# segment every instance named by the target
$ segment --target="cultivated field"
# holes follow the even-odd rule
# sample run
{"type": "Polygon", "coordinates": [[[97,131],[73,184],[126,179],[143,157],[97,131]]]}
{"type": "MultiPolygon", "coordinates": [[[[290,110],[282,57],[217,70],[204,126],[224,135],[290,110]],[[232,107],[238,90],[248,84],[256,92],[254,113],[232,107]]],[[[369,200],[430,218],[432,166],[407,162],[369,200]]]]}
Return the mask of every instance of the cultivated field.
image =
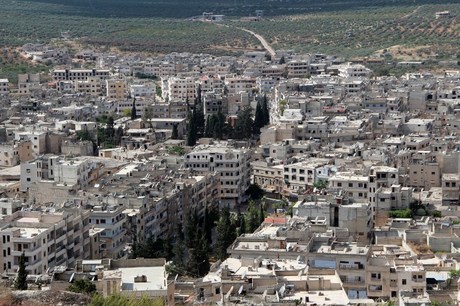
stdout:
{"type": "Polygon", "coordinates": [[[161,53],[176,51],[205,52],[219,55],[240,53],[245,50],[253,50],[261,47],[258,41],[248,33],[231,27],[219,27],[213,24],[191,21],[191,17],[199,15],[205,11],[226,15],[226,24],[250,29],[262,35],[277,48],[284,48],[310,52],[320,52],[347,56],[366,55],[387,49],[402,53],[407,49],[415,50],[424,56],[436,55],[440,58],[455,56],[458,51],[460,30],[457,19],[460,14],[460,5],[457,0],[444,1],[414,0],[247,0],[142,0],[0,0],[0,46],[17,46],[31,42],[47,42],[52,38],[59,37],[61,32],[69,31],[73,38],[78,38],[82,44],[92,44],[98,46],[116,47],[122,50],[161,53]],[[239,17],[255,15],[255,9],[263,9],[266,17],[258,22],[240,22],[239,17]],[[450,10],[456,17],[436,20],[433,13],[440,10],[450,10]]]}

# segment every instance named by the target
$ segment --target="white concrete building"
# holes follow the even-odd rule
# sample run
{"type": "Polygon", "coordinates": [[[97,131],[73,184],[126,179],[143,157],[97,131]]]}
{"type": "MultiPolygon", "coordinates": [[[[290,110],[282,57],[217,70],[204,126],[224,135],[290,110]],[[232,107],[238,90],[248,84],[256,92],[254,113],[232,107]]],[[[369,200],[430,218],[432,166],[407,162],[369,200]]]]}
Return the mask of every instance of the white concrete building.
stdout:
{"type": "Polygon", "coordinates": [[[88,221],[89,213],[88,211],[49,213],[44,213],[37,211],[18,211],[2,219],[5,223],[0,230],[0,243],[3,254],[0,258],[0,271],[4,272],[8,271],[13,272],[17,271],[20,257],[24,251],[26,258],[26,270],[32,275],[42,274],[47,272],[48,269],[59,265],[70,266],[74,263],[76,259],[89,258],[90,254],[89,242],[89,225],[88,221]]]}
{"type": "Polygon", "coordinates": [[[246,198],[245,192],[249,186],[250,182],[250,167],[249,162],[250,154],[250,150],[246,149],[234,149],[220,144],[215,145],[202,145],[198,146],[191,152],[186,155],[185,167],[198,172],[212,172],[216,171],[219,175],[220,182],[219,189],[219,196],[222,206],[227,205],[233,207],[243,202],[246,198]]]}
{"type": "Polygon", "coordinates": [[[0,95],[5,95],[9,94],[9,80],[7,79],[0,79],[0,95]]]}
{"type": "Polygon", "coordinates": [[[169,77],[166,82],[162,82],[162,88],[163,98],[167,98],[170,101],[189,101],[192,105],[197,94],[196,89],[197,91],[197,79],[193,77],[169,77]]]}
{"type": "Polygon", "coordinates": [[[155,84],[152,82],[146,82],[142,84],[131,84],[129,87],[131,97],[135,98],[139,97],[143,97],[152,98],[155,96],[155,84]]]}

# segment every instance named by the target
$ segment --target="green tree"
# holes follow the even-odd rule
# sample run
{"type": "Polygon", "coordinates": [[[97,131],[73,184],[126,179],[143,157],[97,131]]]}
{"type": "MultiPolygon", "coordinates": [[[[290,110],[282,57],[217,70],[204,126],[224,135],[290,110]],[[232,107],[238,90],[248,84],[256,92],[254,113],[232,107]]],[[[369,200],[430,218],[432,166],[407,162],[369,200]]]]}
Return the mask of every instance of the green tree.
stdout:
{"type": "Polygon", "coordinates": [[[247,139],[251,138],[253,131],[253,127],[254,123],[252,117],[252,111],[251,107],[248,106],[239,111],[239,112],[237,116],[237,120],[235,126],[234,134],[234,138],[239,139],[247,139]]]}
{"type": "Polygon", "coordinates": [[[191,210],[188,214],[185,224],[184,231],[184,241],[187,248],[192,248],[197,239],[196,232],[197,227],[198,229],[198,222],[196,214],[196,212],[191,212],[191,210]]]}
{"type": "Polygon", "coordinates": [[[93,141],[93,138],[91,134],[88,130],[84,129],[86,130],[81,130],[76,132],[76,136],[78,140],[85,141],[93,141]]]}
{"type": "Polygon", "coordinates": [[[323,180],[319,180],[313,184],[313,188],[314,187],[318,189],[326,189],[327,187],[327,181],[323,180]]]}
{"type": "Polygon", "coordinates": [[[248,206],[247,215],[247,219],[246,226],[247,224],[246,232],[251,233],[253,233],[260,225],[260,214],[259,216],[260,211],[256,205],[255,201],[251,200],[250,199],[248,206]]]}
{"type": "Polygon", "coordinates": [[[217,118],[214,128],[214,137],[218,139],[223,139],[225,134],[227,137],[229,133],[229,128],[227,124],[226,125],[225,115],[221,112],[220,108],[216,116],[216,120],[217,118]]]}
{"type": "Polygon", "coordinates": [[[115,145],[120,145],[121,141],[122,143],[122,138],[124,134],[124,130],[123,130],[122,126],[120,126],[116,129],[115,134],[115,140],[114,138],[115,145]]]}
{"type": "Polygon", "coordinates": [[[209,115],[206,120],[205,133],[205,137],[212,138],[210,137],[214,137],[215,132],[214,131],[216,122],[214,114],[210,115],[209,115]]]}
{"type": "Polygon", "coordinates": [[[283,100],[280,100],[278,104],[279,104],[279,109],[280,115],[283,115],[286,108],[287,102],[285,99],[281,99],[283,100]]]}
{"type": "Polygon", "coordinates": [[[153,117],[153,110],[152,106],[148,106],[144,109],[142,117],[142,121],[145,126],[149,126],[149,128],[152,128],[152,124],[151,120],[153,117]]]}
{"type": "Polygon", "coordinates": [[[173,147],[169,147],[168,150],[167,150],[169,154],[171,154],[181,156],[185,154],[185,149],[183,147],[179,146],[171,146],[173,147]]]}
{"type": "Polygon", "coordinates": [[[189,112],[188,120],[187,139],[187,146],[193,146],[196,144],[197,138],[197,121],[196,108],[194,108],[194,109],[190,114],[189,112]]]}
{"type": "Polygon", "coordinates": [[[156,95],[161,98],[162,98],[162,90],[161,86],[156,86],[156,95]]]}
{"type": "Polygon", "coordinates": [[[244,214],[238,213],[238,218],[237,216],[238,224],[238,235],[241,235],[246,233],[247,226],[246,225],[246,219],[244,214]]]}
{"type": "Polygon", "coordinates": [[[395,210],[389,211],[389,217],[392,218],[412,218],[413,214],[412,210],[408,208],[407,209],[395,210]]]}
{"type": "Polygon", "coordinates": [[[200,277],[205,275],[209,270],[210,266],[209,261],[209,251],[207,241],[203,232],[200,227],[196,232],[196,236],[197,238],[193,246],[189,248],[189,252],[188,271],[192,276],[196,276],[200,277]]]}
{"type": "Polygon", "coordinates": [[[178,130],[177,124],[174,124],[173,126],[171,139],[175,139],[173,140],[179,139],[178,130]]]}
{"type": "Polygon", "coordinates": [[[20,290],[27,290],[28,288],[27,279],[28,273],[26,269],[25,254],[24,250],[19,259],[19,267],[18,271],[14,285],[15,289],[20,290]]]}
{"type": "Polygon", "coordinates": [[[137,118],[136,102],[136,100],[134,97],[131,110],[131,120],[133,120],[137,118]]]}
{"type": "Polygon", "coordinates": [[[279,63],[281,65],[282,65],[286,63],[286,61],[284,55],[280,58],[279,63]]]}
{"type": "Polygon", "coordinates": [[[212,230],[213,226],[211,217],[208,207],[205,208],[205,209],[203,221],[203,230],[205,234],[205,237],[207,241],[207,242],[209,246],[212,242],[212,230]]]}
{"type": "Polygon", "coordinates": [[[181,223],[178,222],[176,228],[175,238],[175,242],[172,250],[173,254],[173,256],[172,260],[175,266],[179,268],[178,271],[182,271],[185,266],[184,259],[185,250],[184,243],[184,235],[183,235],[181,223]]]}
{"type": "Polygon", "coordinates": [[[260,129],[265,125],[264,122],[264,116],[262,108],[262,104],[260,100],[257,102],[255,115],[254,122],[254,133],[256,134],[260,134],[260,129]]]}
{"type": "Polygon", "coordinates": [[[264,206],[262,202],[259,205],[259,225],[263,223],[265,220],[265,213],[264,209],[263,205],[264,206]]]}
{"type": "Polygon", "coordinates": [[[216,231],[216,244],[215,248],[217,257],[222,261],[227,258],[227,248],[232,244],[236,237],[235,234],[235,229],[232,223],[229,208],[225,207],[225,208],[221,209],[219,219],[217,222],[216,231]]]}
{"type": "Polygon", "coordinates": [[[155,240],[152,236],[144,242],[133,242],[133,257],[136,258],[142,257],[143,258],[165,258],[169,260],[173,257],[172,251],[172,247],[169,240],[161,239],[162,238],[155,240]]]}
{"type": "Polygon", "coordinates": [[[131,109],[124,109],[123,112],[123,117],[131,117],[131,109]]]}
{"type": "Polygon", "coordinates": [[[165,306],[165,301],[161,298],[151,298],[146,295],[139,297],[134,296],[117,294],[108,296],[104,298],[101,294],[94,294],[90,302],[89,306],[165,306]]]}
{"type": "Polygon", "coordinates": [[[246,191],[246,193],[252,201],[253,200],[257,200],[261,199],[264,195],[265,191],[256,184],[251,184],[246,191]]]}
{"type": "Polygon", "coordinates": [[[194,112],[196,129],[197,139],[198,139],[204,136],[205,130],[205,119],[203,109],[201,102],[197,103],[195,103],[194,112]]]}
{"type": "Polygon", "coordinates": [[[76,280],[69,286],[67,290],[72,292],[89,294],[93,294],[96,290],[96,286],[94,283],[87,279],[79,279],[77,280],[76,280]]]}
{"type": "Polygon", "coordinates": [[[270,122],[270,115],[268,106],[268,102],[266,94],[265,94],[262,100],[262,110],[263,126],[268,125],[270,122]]]}

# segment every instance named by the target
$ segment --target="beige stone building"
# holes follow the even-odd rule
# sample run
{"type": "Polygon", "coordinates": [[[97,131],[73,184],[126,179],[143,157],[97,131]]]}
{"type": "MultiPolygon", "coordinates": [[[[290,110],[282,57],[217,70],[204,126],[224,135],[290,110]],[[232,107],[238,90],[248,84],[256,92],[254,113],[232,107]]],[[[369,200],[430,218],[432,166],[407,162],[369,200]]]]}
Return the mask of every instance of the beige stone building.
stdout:
{"type": "Polygon", "coordinates": [[[114,99],[121,100],[127,97],[127,88],[126,81],[123,79],[108,79],[104,81],[107,83],[105,84],[106,90],[106,97],[110,99],[114,99]]]}

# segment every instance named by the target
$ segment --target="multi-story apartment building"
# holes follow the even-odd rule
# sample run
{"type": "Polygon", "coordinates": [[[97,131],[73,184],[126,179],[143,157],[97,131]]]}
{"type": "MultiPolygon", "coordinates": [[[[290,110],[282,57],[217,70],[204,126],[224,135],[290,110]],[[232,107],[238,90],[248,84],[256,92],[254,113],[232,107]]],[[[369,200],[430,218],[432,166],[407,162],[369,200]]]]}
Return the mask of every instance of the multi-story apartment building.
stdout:
{"type": "Polygon", "coordinates": [[[106,84],[105,83],[106,91],[106,97],[110,99],[114,99],[119,100],[125,99],[127,95],[127,85],[125,80],[123,79],[109,79],[105,80],[106,84]]]}
{"type": "Polygon", "coordinates": [[[419,151],[411,155],[412,156],[409,167],[409,185],[415,188],[428,190],[432,187],[441,187],[441,170],[440,165],[436,159],[436,155],[429,151],[419,151]]]}
{"type": "Polygon", "coordinates": [[[371,72],[371,70],[365,67],[365,66],[361,64],[357,64],[345,63],[347,64],[339,65],[338,70],[339,74],[339,76],[346,79],[351,78],[368,78],[371,72]]]}
{"type": "Polygon", "coordinates": [[[117,258],[124,256],[125,240],[126,230],[125,225],[127,217],[124,213],[125,207],[119,206],[102,204],[92,206],[90,213],[89,223],[92,227],[105,229],[100,234],[102,256],[106,257],[117,258]]]}
{"type": "Polygon", "coordinates": [[[370,168],[369,179],[369,202],[375,207],[377,203],[375,195],[379,190],[381,188],[389,188],[393,186],[399,185],[399,172],[397,168],[390,167],[384,166],[374,166],[370,168]]]}
{"type": "Polygon", "coordinates": [[[121,100],[115,101],[116,109],[117,113],[122,113],[126,110],[130,110],[131,112],[133,105],[133,103],[135,103],[136,115],[138,117],[142,117],[144,113],[144,111],[148,106],[152,105],[152,101],[149,99],[140,98],[136,99],[131,99],[121,100]]]}
{"type": "Polygon", "coordinates": [[[200,86],[202,92],[206,92],[211,91],[221,92],[223,91],[224,83],[221,78],[216,75],[212,76],[207,75],[203,75],[198,79],[198,83],[200,86]]]}
{"type": "Polygon", "coordinates": [[[97,97],[102,95],[102,87],[101,80],[97,77],[89,77],[84,80],[76,80],[74,81],[75,87],[75,92],[84,93],[93,96],[97,97]]]}
{"type": "Polygon", "coordinates": [[[287,63],[287,68],[286,66],[287,72],[287,76],[290,78],[305,78],[310,75],[310,64],[311,64],[310,60],[292,60],[287,63]]]}
{"type": "Polygon", "coordinates": [[[325,165],[329,163],[329,159],[311,158],[301,162],[284,165],[283,173],[284,181],[286,188],[292,191],[300,192],[301,191],[305,191],[309,188],[312,188],[314,184],[318,181],[316,175],[317,174],[316,169],[325,165]]]}
{"type": "Polygon", "coordinates": [[[185,167],[193,170],[197,172],[212,172],[216,171],[219,175],[219,197],[222,205],[227,205],[233,207],[243,202],[246,197],[245,192],[249,186],[250,182],[250,167],[249,163],[250,153],[249,149],[235,149],[222,145],[202,145],[196,147],[194,150],[186,155],[185,167]]]}
{"type": "Polygon", "coordinates": [[[376,226],[382,226],[387,220],[389,211],[397,209],[404,209],[409,208],[412,200],[412,187],[403,187],[398,184],[396,184],[389,187],[382,187],[376,190],[375,194],[372,193],[370,203],[372,203],[372,208],[374,212],[375,218],[374,218],[376,226]],[[372,201],[375,195],[375,202],[372,201]]]}
{"type": "Polygon", "coordinates": [[[171,101],[183,101],[181,102],[189,101],[192,105],[197,93],[197,83],[196,78],[192,77],[169,77],[166,82],[162,82],[162,89],[163,97],[168,99],[171,101]]]}
{"type": "Polygon", "coordinates": [[[220,178],[218,172],[212,172],[210,173],[201,173],[198,175],[181,175],[182,177],[175,180],[176,189],[181,191],[182,195],[182,203],[176,209],[176,219],[178,216],[178,222],[183,222],[189,213],[196,213],[198,218],[203,218],[205,214],[205,209],[212,210],[218,207],[220,198],[219,194],[220,178]]]}
{"type": "Polygon", "coordinates": [[[156,93],[155,92],[155,84],[152,82],[146,82],[142,84],[130,84],[129,89],[131,97],[135,98],[139,97],[154,98],[156,93]]]}
{"type": "Polygon", "coordinates": [[[86,80],[91,77],[95,77],[101,80],[108,79],[110,75],[110,71],[102,69],[55,69],[52,73],[55,81],[70,80],[70,81],[81,80],[86,80]]]}
{"type": "Polygon", "coordinates": [[[266,191],[272,193],[277,194],[281,194],[283,189],[284,184],[283,177],[283,173],[284,165],[280,163],[276,164],[270,161],[257,161],[251,162],[252,169],[253,175],[253,182],[266,191]]]}
{"type": "Polygon", "coordinates": [[[395,300],[400,297],[401,292],[408,291],[418,295],[426,293],[426,273],[423,266],[418,265],[416,261],[409,256],[410,252],[399,246],[395,245],[389,246],[385,245],[372,246],[372,256],[369,258],[366,273],[366,280],[368,295],[369,298],[380,299],[388,299],[395,300]]]}
{"type": "Polygon", "coordinates": [[[367,298],[366,277],[366,271],[367,261],[369,257],[369,247],[365,246],[360,246],[356,243],[338,242],[333,240],[325,234],[317,234],[311,239],[309,246],[309,264],[311,268],[326,269],[335,269],[342,280],[343,286],[349,298],[367,298]]]}
{"type": "Polygon", "coordinates": [[[446,173],[442,175],[442,202],[445,204],[456,204],[459,202],[460,198],[460,178],[459,174],[451,173],[446,173]]]}
{"type": "Polygon", "coordinates": [[[9,80],[7,79],[0,79],[0,95],[5,95],[9,94],[9,80]]]}
{"type": "Polygon", "coordinates": [[[350,199],[354,202],[368,202],[368,188],[369,184],[368,180],[368,176],[358,175],[348,172],[338,172],[329,179],[329,187],[333,190],[343,190],[344,194],[350,199]]]}
{"type": "Polygon", "coordinates": [[[18,211],[8,216],[4,217],[1,223],[0,236],[0,240],[2,252],[0,268],[2,272],[11,271],[16,271],[19,264],[19,259],[24,251],[26,258],[26,269],[30,274],[35,275],[45,273],[51,268],[61,265],[70,266],[74,263],[76,259],[90,258],[89,223],[88,224],[89,212],[82,210],[75,210],[70,212],[68,211],[52,213],[44,213],[37,211],[18,211]]]}
{"type": "Polygon", "coordinates": [[[44,132],[36,130],[37,131],[14,131],[14,139],[17,141],[27,141],[27,140],[31,141],[31,148],[35,156],[36,157],[46,152],[47,140],[47,132],[44,132]]]}
{"type": "Polygon", "coordinates": [[[171,101],[167,103],[161,103],[155,102],[150,106],[152,113],[152,118],[187,118],[187,116],[192,107],[185,102],[177,101],[171,101]]]}
{"type": "Polygon", "coordinates": [[[39,89],[40,87],[40,74],[36,73],[38,74],[19,74],[18,77],[18,94],[25,94],[23,95],[29,94],[34,90],[39,89]]]}
{"type": "Polygon", "coordinates": [[[307,119],[297,126],[297,139],[303,140],[316,139],[323,142],[327,140],[328,132],[328,117],[324,116],[322,117],[315,117],[307,119]]]}
{"type": "Polygon", "coordinates": [[[98,163],[92,162],[90,158],[63,160],[56,156],[43,156],[33,161],[21,164],[21,170],[20,191],[27,191],[35,183],[42,181],[53,181],[55,184],[67,186],[73,186],[77,188],[82,188],[87,187],[92,178],[92,171],[96,169],[98,163]]]}
{"type": "Polygon", "coordinates": [[[242,92],[252,92],[252,90],[256,88],[257,84],[256,83],[256,78],[244,77],[238,77],[234,76],[236,77],[230,77],[225,79],[225,84],[228,94],[236,94],[242,92]]]}
{"type": "Polygon", "coordinates": [[[14,166],[18,164],[20,159],[19,158],[18,145],[15,143],[10,144],[4,143],[6,144],[0,144],[0,166],[5,166],[9,167],[10,166],[14,166]]]}
{"type": "Polygon", "coordinates": [[[203,95],[202,99],[204,115],[206,116],[220,113],[225,114],[227,113],[226,105],[224,105],[222,96],[220,93],[212,92],[205,92],[207,93],[203,93],[203,95]]]}

